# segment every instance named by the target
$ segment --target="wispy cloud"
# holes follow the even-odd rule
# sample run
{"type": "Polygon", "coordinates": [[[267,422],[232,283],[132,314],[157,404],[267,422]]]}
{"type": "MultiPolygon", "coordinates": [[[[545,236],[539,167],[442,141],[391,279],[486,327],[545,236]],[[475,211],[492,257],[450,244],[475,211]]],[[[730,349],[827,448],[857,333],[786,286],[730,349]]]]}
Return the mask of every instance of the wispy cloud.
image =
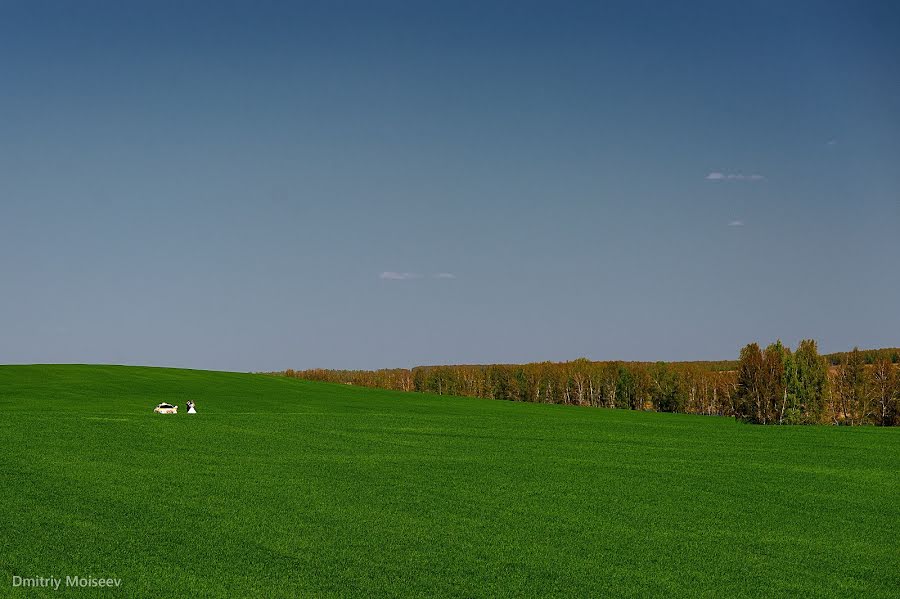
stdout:
{"type": "Polygon", "coordinates": [[[728,223],[729,228],[730,227],[743,227],[745,223],[741,220],[733,220],[728,223]]]}
{"type": "Polygon", "coordinates": [[[832,138],[830,139],[828,139],[826,143],[826,146],[832,147],[837,145],[838,143],[838,141],[836,139],[832,138]]]}
{"type": "Polygon", "coordinates": [[[714,171],[707,174],[705,178],[706,180],[715,181],[761,181],[765,179],[764,176],[757,174],[746,175],[738,173],[727,173],[714,171]]]}
{"type": "MultiPolygon", "coordinates": [[[[399,281],[406,280],[420,279],[426,276],[418,273],[408,272],[384,271],[379,274],[379,278],[383,280],[399,281]]],[[[448,272],[439,272],[430,275],[431,278],[438,279],[455,279],[457,278],[455,274],[448,272]]]]}
{"type": "Polygon", "coordinates": [[[415,273],[405,272],[383,271],[379,276],[380,279],[387,280],[407,280],[416,279],[421,277],[421,275],[415,273]]]}

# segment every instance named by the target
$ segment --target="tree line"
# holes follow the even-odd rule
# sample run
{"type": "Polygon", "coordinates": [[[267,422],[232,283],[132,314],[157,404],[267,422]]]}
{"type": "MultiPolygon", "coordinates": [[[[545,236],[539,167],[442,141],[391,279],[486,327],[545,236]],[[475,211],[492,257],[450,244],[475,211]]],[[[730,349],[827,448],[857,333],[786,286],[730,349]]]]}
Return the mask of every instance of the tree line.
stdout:
{"type": "Polygon", "coordinates": [[[814,340],[803,340],[794,353],[779,341],[762,350],[755,342],[742,348],[738,365],[735,416],[751,422],[766,424],[813,424],[826,422],[851,425],[874,424],[888,426],[900,424],[900,370],[892,360],[890,351],[861,351],[857,348],[840,356],[838,360],[819,358],[814,340]]]}
{"type": "Polygon", "coordinates": [[[803,340],[794,351],[777,341],[763,349],[754,342],[741,349],[739,361],[697,362],[596,362],[581,358],[574,361],[483,365],[421,366],[410,369],[354,370],[288,370],[271,374],[297,378],[396,390],[517,401],[726,416],[761,424],[860,424],[900,425],[900,358],[896,349],[858,350],[837,354],[819,355],[815,340],[803,340]]]}

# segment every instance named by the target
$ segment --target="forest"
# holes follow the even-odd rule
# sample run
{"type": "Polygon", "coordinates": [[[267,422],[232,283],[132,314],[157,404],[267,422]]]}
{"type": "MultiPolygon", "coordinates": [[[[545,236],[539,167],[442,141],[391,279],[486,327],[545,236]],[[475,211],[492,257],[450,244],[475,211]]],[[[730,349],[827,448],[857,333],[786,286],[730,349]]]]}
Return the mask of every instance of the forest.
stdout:
{"type": "Polygon", "coordinates": [[[820,356],[815,340],[802,340],[794,351],[777,341],[762,349],[756,342],[744,346],[737,361],[657,362],[592,361],[582,358],[565,362],[546,362],[523,364],[420,366],[409,369],[356,370],[294,369],[269,374],[305,379],[405,391],[516,401],[725,416],[760,424],[814,424],[894,426],[900,424],[900,348],[859,350],[820,356]]]}

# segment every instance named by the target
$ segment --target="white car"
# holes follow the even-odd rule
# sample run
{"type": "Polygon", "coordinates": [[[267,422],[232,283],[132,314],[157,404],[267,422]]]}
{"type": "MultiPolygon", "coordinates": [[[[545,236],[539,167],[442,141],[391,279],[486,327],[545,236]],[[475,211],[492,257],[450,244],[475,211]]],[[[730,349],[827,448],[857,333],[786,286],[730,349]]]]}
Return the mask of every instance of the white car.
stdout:
{"type": "Polygon", "coordinates": [[[170,404],[166,403],[161,403],[153,409],[155,413],[164,414],[177,414],[178,406],[174,406],[170,404]]]}

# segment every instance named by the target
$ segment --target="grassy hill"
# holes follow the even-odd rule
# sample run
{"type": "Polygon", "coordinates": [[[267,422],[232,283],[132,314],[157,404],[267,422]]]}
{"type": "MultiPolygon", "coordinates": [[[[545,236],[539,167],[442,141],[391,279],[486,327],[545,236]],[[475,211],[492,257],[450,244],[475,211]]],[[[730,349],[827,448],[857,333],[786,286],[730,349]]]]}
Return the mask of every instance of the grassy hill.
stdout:
{"type": "Polygon", "coordinates": [[[896,596],[900,569],[900,430],[875,428],[765,427],[739,424],[730,419],[505,402],[411,394],[258,375],[114,366],[0,366],[0,595],[26,594],[10,585],[13,576],[86,576],[122,578],[122,589],[94,591],[102,596],[278,596],[415,595],[423,596],[620,595],[651,596],[896,596]],[[186,398],[197,401],[199,415],[158,416],[150,410],[162,400],[183,406],[186,398]]]}

